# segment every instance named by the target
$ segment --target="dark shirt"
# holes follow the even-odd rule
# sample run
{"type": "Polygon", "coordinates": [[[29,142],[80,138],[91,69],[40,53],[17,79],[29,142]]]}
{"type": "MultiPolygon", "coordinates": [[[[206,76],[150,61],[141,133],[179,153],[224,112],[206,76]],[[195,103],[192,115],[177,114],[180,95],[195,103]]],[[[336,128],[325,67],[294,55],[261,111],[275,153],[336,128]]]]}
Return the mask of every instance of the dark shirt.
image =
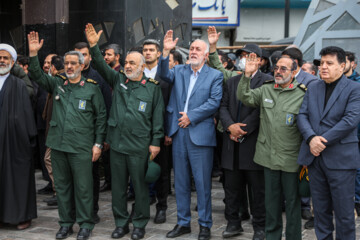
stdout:
{"type": "Polygon", "coordinates": [[[326,89],[325,96],[324,109],[326,105],[333,92],[333,91],[335,88],[341,77],[335,81],[331,83],[326,83],[326,89]]]}

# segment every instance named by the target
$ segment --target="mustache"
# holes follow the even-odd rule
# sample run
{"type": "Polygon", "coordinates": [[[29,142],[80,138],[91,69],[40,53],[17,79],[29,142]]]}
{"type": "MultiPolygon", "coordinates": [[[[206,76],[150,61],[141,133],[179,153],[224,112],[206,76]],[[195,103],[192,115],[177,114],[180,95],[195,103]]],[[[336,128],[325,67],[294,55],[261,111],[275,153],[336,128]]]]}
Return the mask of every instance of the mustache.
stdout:
{"type": "Polygon", "coordinates": [[[276,74],[275,77],[282,77],[284,76],[280,74],[276,74]]]}
{"type": "Polygon", "coordinates": [[[0,66],[3,67],[7,67],[8,65],[4,63],[0,63],[0,66]]]}

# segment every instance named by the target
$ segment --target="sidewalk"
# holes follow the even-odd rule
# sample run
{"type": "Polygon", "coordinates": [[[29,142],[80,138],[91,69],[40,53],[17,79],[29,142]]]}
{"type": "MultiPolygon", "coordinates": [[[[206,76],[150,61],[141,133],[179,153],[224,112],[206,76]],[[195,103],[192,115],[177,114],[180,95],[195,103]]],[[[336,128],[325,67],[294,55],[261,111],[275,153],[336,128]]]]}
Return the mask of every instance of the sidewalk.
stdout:
{"type": "MultiPolygon", "coordinates": [[[[0,228],[0,240],[44,240],[55,239],[55,235],[59,228],[58,223],[58,215],[57,208],[48,207],[42,200],[51,195],[37,195],[38,218],[33,221],[30,228],[19,232],[15,227],[0,228]]],[[[111,192],[109,191],[104,193],[100,193],[100,199],[99,203],[100,207],[99,215],[101,219],[100,223],[95,226],[91,239],[98,240],[111,239],[111,234],[115,227],[111,207],[111,192]]],[[[154,205],[151,206],[151,218],[146,228],[145,239],[166,239],[165,234],[172,229],[176,223],[176,204],[174,195],[170,195],[168,201],[167,222],[163,224],[154,224],[153,220],[156,210],[154,205]]],[[[218,181],[218,178],[214,178],[213,183],[212,196],[213,216],[212,239],[222,239],[221,234],[226,227],[226,221],[224,217],[224,205],[223,201],[224,193],[221,185],[218,181]]],[[[192,233],[175,239],[179,240],[190,239],[197,239],[199,228],[197,222],[197,212],[192,211],[192,233]]],[[[250,220],[242,223],[245,232],[241,235],[230,239],[247,240],[252,240],[253,231],[250,220]]],[[[303,240],[312,240],[316,239],[314,230],[307,230],[303,229],[303,240]]],[[[38,170],[36,173],[37,190],[45,186],[45,182],[41,178],[41,174],[38,170]]],[[[191,209],[194,210],[196,203],[196,194],[192,192],[192,200],[191,209]]],[[[356,220],[357,235],[356,239],[360,239],[360,221],[356,220]]],[[[67,239],[76,239],[76,235],[79,228],[76,224],[74,228],[75,233],[67,239]]],[[[121,239],[130,239],[131,232],[121,239]]],[[[131,201],[128,205],[128,209],[131,209],[131,201]]],[[[132,225],[130,225],[130,231],[132,231],[132,225]]]]}

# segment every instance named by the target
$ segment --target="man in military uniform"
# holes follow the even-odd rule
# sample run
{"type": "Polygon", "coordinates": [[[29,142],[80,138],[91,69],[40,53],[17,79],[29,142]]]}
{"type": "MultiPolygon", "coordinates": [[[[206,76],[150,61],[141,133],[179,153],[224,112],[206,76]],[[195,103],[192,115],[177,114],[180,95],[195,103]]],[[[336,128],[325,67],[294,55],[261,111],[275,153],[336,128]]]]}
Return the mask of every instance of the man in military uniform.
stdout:
{"type": "MultiPolygon", "coordinates": [[[[260,127],[255,150],[254,162],[264,167],[266,222],[265,231],[267,240],[277,240],[282,238],[282,197],[284,194],[286,201],[286,239],[301,240],[301,211],[300,198],[298,192],[298,173],[299,167],[297,160],[302,138],[297,126],[297,117],[305,92],[305,86],[298,83],[294,77],[297,66],[295,61],[288,57],[281,57],[274,67],[275,81],[271,81],[256,89],[250,89],[250,78],[257,69],[259,62],[253,52],[246,60],[245,72],[239,83],[237,91],[237,97],[243,104],[253,107],[260,107],[260,127]]],[[[242,136],[234,136],[234,138],[242,136]]]]}
{"type": "Polygon", "coordinates": [[[145,59],[139,52],[131,52],[126,56],[124,68],[125,72],[117,72],[109,67],[103,59],[97,43],[102,32],[96,33],[94,28],[91,24],[87,24],[85,32],[90,46],[90,52],[98,71],[102,76],[109,83],[113,90],[113,101],[108,122],[108,131],[106,142],[110,144],[110,158],[112,182],[112,205],[116,228],[112,234],[112,238],[120,238],[129,232],[129,214],[127,210],[126,192],[130,174],[134,188],[136,197],[135,202],[135,213],[132,221],[134,228],[131,239],[140,239],[144,237],[146,224],[149,221],[150,211],[148,185],[145,180],[149,151],[153,160],[160,151],[160,142],[163,137],[163,124],[164,104],[160,88],[157,81],[147,78],[143,73],[145,65],[145,59]]]}
{"type": "Polygon", "coordinates": [[[43,40],[39,41],[38,33],[32,32],[28,35],[30,63],[29,71],[32,75],[34,80],[43,88],[53,95],[53,111],[46,143],[47,147],[53,149],[51,154],[55,186],[57,193],[60,220],[59,222],[61,227],[56,236],[57,239],[63,239],[68,237],[73,232],[72,226],[75,222],[75,218],[73,212],[74,208],[76,212],[76,221],[80,226],[80,230],[77,236],[77,240],[88,239],[94,226],[93,219],[93,195],[92,162],[97,161],[100,155],[105,136],[106,124],[106,110],[102,94],[99,88],[94,80],[82,78],[81,71],[84,67],[84,59],[82,53],[75,51],[71,51],[65,54],[64,64],[66,77],[60,76],[52,77],[44,73],[40,67],[37,55],[43,44],[43,40]]]}

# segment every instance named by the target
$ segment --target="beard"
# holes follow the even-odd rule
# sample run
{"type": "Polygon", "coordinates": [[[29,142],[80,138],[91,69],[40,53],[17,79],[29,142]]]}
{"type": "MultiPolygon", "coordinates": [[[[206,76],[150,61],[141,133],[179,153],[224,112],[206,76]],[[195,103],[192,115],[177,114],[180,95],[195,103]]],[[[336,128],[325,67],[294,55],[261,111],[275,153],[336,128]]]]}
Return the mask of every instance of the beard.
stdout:
{"type": "Polygon", "coordinates": [[[75,73],[69,74],[66,72],[65,73],[67,78],[73,80],[71,79],[76,79],[81,73],[81,68],[78,69],[73,72],[75,73]]]}
{"type": "Polygon", "coordinates": [[[196,67],[194,68],[198,67],[203,63],[204,59],[203,57],[205,57],[203,56],[201,57],[200,57],[197,59],[191,59],[190,57],[189,62],[191,66],[192,67],[196,67]]]}
{"type": "Polygon", "coordinates": [[[279,74],[275,76],[278,77],[282,77],[282,78],[281,80],[277,80],[275,77],[275,83],[281,85],[288,83],[291,79],[291,75],[287,76],[289,77],[283,78],[283,76],[279,74]]]}
{"type": "Polygon", "coordinates": [[[133,72],[129,73],[128,74],[126,70],[125,69],[125,74],[128,79],[132,80],[136,79],[141,75],[142,71],[141,67],[137,69],[133,72]]]}
{"type": "Polygon", "coordinates": [[[116,61],[115,59],[113,62],[112,60],[109,64],[109,65],[111,68],[115,67],[116,61]]]}
{"type": "Polygon", "coordinates": [[[12,67],[10,63],[7,65],[4,63],[0,63],[0,75],[5,75],[10,72],[11,68],[12,67]]]}
{"type": "Polygon", "coordinates": [[[348,72],[352,69],[351,65],[348,66],[350,67],[346,69],[346,67],[344,70],[344,74],[350,73],[348,72]]]}

